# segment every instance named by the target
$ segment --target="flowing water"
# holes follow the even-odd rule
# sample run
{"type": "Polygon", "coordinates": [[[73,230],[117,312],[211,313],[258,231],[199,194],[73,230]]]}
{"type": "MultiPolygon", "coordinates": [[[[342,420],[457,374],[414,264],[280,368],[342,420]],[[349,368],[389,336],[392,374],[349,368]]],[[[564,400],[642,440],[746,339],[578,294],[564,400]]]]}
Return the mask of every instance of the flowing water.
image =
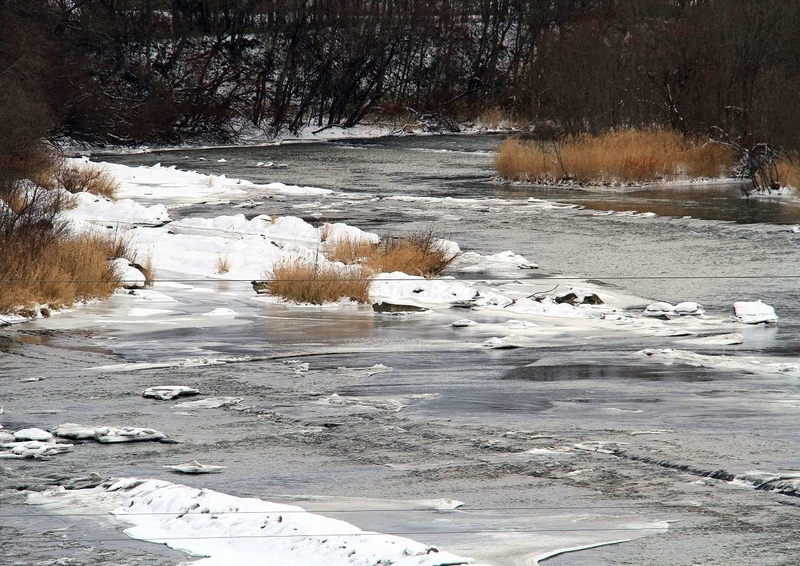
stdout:
{"type": "MultiPolygon", "coordinates": [[[[179,300],[176,316],[154,325],[133,325],[115,300],[76,313],[21,326],[11,335],[0,360],[0,392],[14,419],[7,427],[52,426],[65,421],[148,425],[185,441],[183,445],[126,447],[85,445],[48,463],[13,463],[13,487],[42,485],[45,474],[78,475],[92,469],[108,475],[158,477],[241,495],[296,503],[371,529],[399,532],[498,564],[521,564],[539,549],[563,548],[626,538],[629,525],[675,520],[667,534],[641,538],[632,543],[552,558],[552,564],[676,564],[699,563],[795,564],[800,556],[791,527],[797,523],[796,500],[703,477],[703,471],[800,470],[797,416],[800,385],[794,377],[651,363],[630,354],[643,348],[682,347],[675,341],[626,333],[610,336],[555,334],[535,348],[493,352],[473,347],[486,337],[478,327],[461,331],[447,326],[463,312],[417,317],[374,317],[370,309],[298,309],[251,302],[246,282],[210,282],[168,292],[179,300]],[[177,411],[138,396],[143,387],[169,382],[198,386],[205,394],[241,396],[245,410],[177,411]],[[154,362],[201,356],[249,357],[247,361],[196,368],[181,366],[121,372],[108,367],[121,361],[154,362]],[[195,478],[166,476],[161,466],[194,459],[230,466],[225,474],[195,478]],[[440,515],[420,511],[412,501],[450,496],[468,503],[462,511],[440,515]],[[195,314],[223,306],[237,311],[235,324],[198,323],[195,314]],[[627,447],[624,456],[586,450],[601,441],[627,447]],[[371,376],[360,369],[378,363],[392,371],[371,376]],[[309,363],[309,371],[298,371],[296,361],[309,363]],[[40,383],[18,380],[42,375],[40,383]],[[645,455],[664,464],[643,463],[645,455]]],[[[586,191],[506,185],[493,181],[492,157],[500,136],[442,136],[197,150],[102,157],[129,165],[158,163],[253,181],[318,186],[348,194],[278,198],[257,189],[227,201],[171,209],[171,217],[274,214],[299,216],[311,222],[340,221],[384,234],[435,228],[468,250],[486,254],[510,249],[540,264],[540,271],[513,273],[533,291],[550,289],[561,280],[546,276],[578,276],[621,287],[647,299],[699,301],[712,315],[727,316],[734,300],[764,299],[782,317],[779,326],[745,328],[743,345],[703,348],[703,354],[797,358],[800,350],[800,236],[787,227],[800,222],[800,210],[795,199],[742,199],[738,184],[586,191]],[[563,205],[531,207],[531,198],[563,205]]],[[[19,563],[45,563],[59,534],[48,516],[0,524],[38,542],[19,563]]],[[[108,553],[119,562],[168,564],[176,559],[147,545],[110,541],[108,553]]],[[[92,528],[67,520],[72,556],[84,564],[103,564],[80,539],[92,528]]],[[[495,322],[475,313],[479,323],[495,322]]]]}

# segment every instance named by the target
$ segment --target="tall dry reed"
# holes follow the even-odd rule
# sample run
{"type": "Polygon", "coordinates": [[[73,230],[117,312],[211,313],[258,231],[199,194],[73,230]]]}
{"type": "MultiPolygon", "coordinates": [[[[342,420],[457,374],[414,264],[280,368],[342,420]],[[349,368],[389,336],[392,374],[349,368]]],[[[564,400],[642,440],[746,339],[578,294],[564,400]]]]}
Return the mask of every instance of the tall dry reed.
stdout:
{"type": "Polygon", "coordinates": [[[328,260],[351,264],[357,263],[375,272],[393,272],[398,271],[411,275],[430,277],[440,274],[451,264],[456,256],[442,247],[441,239],[433,228],[401,237],[389,235],[384,237],[378,245],[359,239],[342,238],[326,245],[325,254],[328,260]]]}
{"type": "Polygon", "coordinates": [[[369,302],[369,289],[373,275],[371,271],[362,267],[340,267],[330,264],[323,264],[313,261],[299,258],[294,260],[287,260],[275,264],[271,272],[267,274],[266,286],[270,294],[282,297],[290,301],[301,303],[320,304],[339,301],[344,298],[363,303],[369,302]]]}
{"type": "Polygon", "coordinates": [[[550,184],[567,180],[583,184],[638,183],[682,178],[719,177],[730,173],[734,163],[734,155],[724,145],[691,140],[675,132],[659,130],[624,130],[608,132],[598,136],[580,135],[567,137],[560,141],[524,143],[514,139],[506,140],[500,147],[495,159],[495,168],[502,178],[550,184]]]}

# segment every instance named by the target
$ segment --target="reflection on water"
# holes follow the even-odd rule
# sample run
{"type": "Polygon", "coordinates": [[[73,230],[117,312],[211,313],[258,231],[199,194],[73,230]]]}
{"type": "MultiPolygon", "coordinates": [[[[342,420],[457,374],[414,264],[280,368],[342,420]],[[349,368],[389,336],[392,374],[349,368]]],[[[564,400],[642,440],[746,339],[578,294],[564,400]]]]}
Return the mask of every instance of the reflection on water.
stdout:
{"type": "Polygon", "coordinates": [[[674,186],[655,185],[627,191],[608,190],[578,191],[549,188],[510,186],[498,186],[498,194],[509,197],[527,196],[581,205],[589,209],[605,211],[618,211],[652,212],[662,216],[682,217],[687,216],[701,219],[731,221],[742,223],[797,224],[800,220],[800,200],[788,194],[779,196],[742,198],[741,183],[732,182],[723,184],[674,186]]]}

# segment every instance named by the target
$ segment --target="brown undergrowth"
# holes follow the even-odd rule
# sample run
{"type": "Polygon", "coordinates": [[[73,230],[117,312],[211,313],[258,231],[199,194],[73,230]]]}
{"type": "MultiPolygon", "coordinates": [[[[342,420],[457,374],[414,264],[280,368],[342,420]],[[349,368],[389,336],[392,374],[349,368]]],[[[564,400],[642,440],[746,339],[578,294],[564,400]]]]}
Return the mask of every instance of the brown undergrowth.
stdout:
{"type": "Polygon", "coordinates": [[[377,273],[388,273],[398,271],[408,274],[426,277],[432,277],[441,273],[451,264],[456,257],[441,246],[441,238],[432,228],[400,237],[391,235],[385,236],[378,245],[359,239],[341,238],[327,245],[325,255],[331,261],[337,261],[347,264],[359,264],[377,273]]]}
{"type": "Polygon", "coordinates": [[[342,267],[331,264],[321,264],[317,261],[301,259],[278,262],[273,268],[266,282],[267,288],[272,295],[280,296],[290,301],[301,303],[322,304],[328,302],[334,302],[344,298],[363,303],[369,302],[369,288],[374,273],[364,267],[342,267]]]}
{"type": "Polygon", "coordinates": [[[625,130],[607,132],[598,136],[578,135],[551,142],[524,142],[514,139],[506,140],[500,147],[495,159],[495,168],[502,178],[549,184],[569,181],[584,184],[635,183],[690,178],[717,178],[731,173],[735,159],[730,149],[723,145],[703,140],[691,140],[675,132],[659,130],[625,130]]]}
{"type": "Polygon", "coordinates": [[[440,274],[456,257],[442,246],[439,237],[433,229],[401,237],[389,236],[383,238],[380,243],[371,243],[361,239],[341,238],[326,243],[324,255],[330,263],[300,259],[278,263],[266,277],[265,283],[270,294],[283,297],[288,300],[302,303],[321,304],[346,298],[363,303],[370,302],[369,287],[375,274],[399,271],[409,274],[430,277],[440,274]]]}
{"type": "MultiPolygon", "coordinates": [[[[108,297],[119,284],[119,276],[109,265],[108,260],[123,257],[135,262],[134,250],[129,238],[120,233],[86,232],[73,234],[58,214],[74,204],[68,192],[51,190],[63,186],[57,177],[59,170],[58,160],[48,152],[43,151],[35,157],[39,159],[18,173],[26,177],[0,177],[0,290],[0,312],[33,316],[38,314],[32,309],[38,305],[49,305],[40,309],[43,315],[49,314],[51,308],[62,308],[83,300],[108,297]]],[[[109,181],[91,173],[79,183],[83,188],[105,186],[102,190],[108,195],[109,181]]]]}

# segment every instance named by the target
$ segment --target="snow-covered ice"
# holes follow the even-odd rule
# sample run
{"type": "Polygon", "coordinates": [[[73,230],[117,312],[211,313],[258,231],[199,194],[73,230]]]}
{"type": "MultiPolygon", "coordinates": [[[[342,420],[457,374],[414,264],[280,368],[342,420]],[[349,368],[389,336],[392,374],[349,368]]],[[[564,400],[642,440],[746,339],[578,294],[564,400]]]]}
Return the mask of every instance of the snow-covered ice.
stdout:
{"type": "Polygon", "coordinates": [[[739,301],[741,302],[734,302],[733,308],[734,310],[734,319],[745,324],[773,323],[777,323],[778,318],[773,307],[758,300],[753,302],[739,301]]]}
{"type": "Polygon", "coordinates": [[[262,563],[267,556],[272,566],[289,566],[319,564],[330,566],[373,566],[377,564],[392,564],[396,566],[436,566],[472,564],[472,559],[457,556],[411,539],[362,530],[349,523],[306,512],[300,507],[274,503],[252,498],[241,498],[207,489],[198,489],[160,480],[124,478],[108,485],[82,490],[53,489],[40,493],[29,493],[28,502],[67,513],[86,507],[107,510],[119,521],[130,526],[123,531],[131,538],[163,544],[201,558],[193,563],[199,566],[229,566],[233,564],[262,563]]]}

